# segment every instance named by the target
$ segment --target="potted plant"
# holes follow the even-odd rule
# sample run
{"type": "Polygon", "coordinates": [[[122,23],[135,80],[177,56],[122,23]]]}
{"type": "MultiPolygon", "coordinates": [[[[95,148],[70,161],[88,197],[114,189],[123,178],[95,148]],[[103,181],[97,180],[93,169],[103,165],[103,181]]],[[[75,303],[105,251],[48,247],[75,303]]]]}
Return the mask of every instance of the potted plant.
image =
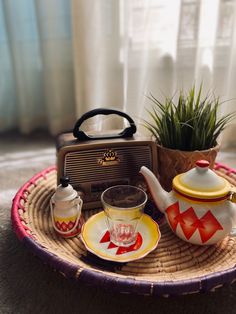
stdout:
{"type": "Polygon", "coordinates": [[[150,121],[145,121],[145,126],[151,133],[154,137],[156,141],[158,149],[158,165],[161,185],[166,189],[171,191],[172,179],[178,174],[187,171],[195,166],[195,162],[200,159],[204,159],[210,161],[210,167],[213,168],[216,156],[219,150],[218,137],[235,115],[235,113],[230,113],[220,117],[218,115],[218,110],[221,103],[219,98],[209,94],[205,97],[202,97],[202,84],[197,92],[195,92],[195,87],[191,88],[186,95],[180,90],[176,103],[173,98],[165,98],[165,102],[161,102],[152,95],[148,96],[153,105],[151,110],[148,110],[150,121]]]}

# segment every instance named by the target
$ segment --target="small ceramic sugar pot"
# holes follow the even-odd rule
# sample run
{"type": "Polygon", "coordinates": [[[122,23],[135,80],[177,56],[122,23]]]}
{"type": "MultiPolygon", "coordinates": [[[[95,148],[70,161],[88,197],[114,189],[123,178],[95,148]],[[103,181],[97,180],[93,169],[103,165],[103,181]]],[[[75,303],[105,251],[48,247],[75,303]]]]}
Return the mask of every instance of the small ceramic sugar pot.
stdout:
{"type": "Polygon", "coordinates": [[[51,198],[50,202],[51,216],[53,226],[57,233],[66,238],[72,237],[80,233],[83,222],[83,219],[81,215],[81,211],[83,202],[77,192],[69,183],[69,177],[63,177],[59,180],[61,184],[57,187],[56,191],[51,198]]]}
{"type": "Polygon", "coordinates": [[[182,239],[193,244],[204,245],[214,244],[221,240],[228,235],[232,236],[236,236],[236,213],[235,194],[232,190],[232,187],[227,180],[219,176],[209,168],[209,162],[205,160],[200,160],[196,162],[196,167],[184,173],[177,175],[173,180],[172,185],[173,189],[169,193],[164,190],[155,176],[149,169],[144,166],[140,168],[140,173],[144,176],[151,194],[156,205],[165,215],[167,221],[173,232],[182,239]]]}

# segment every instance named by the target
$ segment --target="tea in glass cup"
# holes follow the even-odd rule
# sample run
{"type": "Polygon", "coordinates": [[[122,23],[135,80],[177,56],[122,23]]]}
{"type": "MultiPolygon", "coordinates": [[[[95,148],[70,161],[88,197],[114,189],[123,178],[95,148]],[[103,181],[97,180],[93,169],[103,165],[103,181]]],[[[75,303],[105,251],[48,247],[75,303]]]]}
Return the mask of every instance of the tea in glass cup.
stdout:
{"type": "Polygon", "coordinates": [[[137,238],[137,227],[140,220],[143,214],[143,210],[147,200],[147,194],[141,189],[134,186],[128,185],[118,185],[109,188],[104,191],[101,196],[101,200],[103,205],[105,214],[107,219],[107,223],[110,234],[110,241],[119,246],[129,246],[135,243],[137,238]]]}

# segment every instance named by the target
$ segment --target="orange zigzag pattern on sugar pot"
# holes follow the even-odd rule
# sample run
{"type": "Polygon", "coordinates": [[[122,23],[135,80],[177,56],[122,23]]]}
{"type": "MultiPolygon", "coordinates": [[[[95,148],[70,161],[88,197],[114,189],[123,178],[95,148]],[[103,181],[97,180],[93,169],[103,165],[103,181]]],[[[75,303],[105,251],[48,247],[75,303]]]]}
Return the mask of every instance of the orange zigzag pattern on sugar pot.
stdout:
{"type": "Polygon", "coordinates": [[[179,202],[176,202],[168,207],[166,210],[169,222],[173,230],[176,231],[177,226],[179,223],[187,240],[189,240],[195,231],[198,229],[202,242],[203,243],[207,242],[216,232],[218,230],[222,230],[224,229],[209,209],[201,218],[198,218],[193,208],[191,207],[184,212],[180,213],[179,206],[179,202]]]}

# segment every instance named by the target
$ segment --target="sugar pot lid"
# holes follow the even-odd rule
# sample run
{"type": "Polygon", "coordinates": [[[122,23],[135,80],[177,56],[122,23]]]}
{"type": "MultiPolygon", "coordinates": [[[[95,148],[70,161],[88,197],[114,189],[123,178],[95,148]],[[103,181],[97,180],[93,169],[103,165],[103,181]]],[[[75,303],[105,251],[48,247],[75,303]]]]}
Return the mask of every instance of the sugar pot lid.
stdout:
{"type": "Polygon", "coordinates": [[[60,179],[60,183],[61,183],[57,188],[52,198],[54,202],[60,201],[69,201],[75,199],[77,196],[77,191],[73,189],[73,188],[69,183],[70,180],[69,177],[63,177],[61,178],[60,179]]]}
{"type": "Polygon", "coordinates": [[[196,163],[196,167],[184,173],[177,175],[173,180],[173,189],[183,195],[194,199],[199,200],[217,201],[225,199],[229,194],[231,185],[227,180],[217,174],[209,168],[209,162],[205,160],[198,160],[196,163]]]}

